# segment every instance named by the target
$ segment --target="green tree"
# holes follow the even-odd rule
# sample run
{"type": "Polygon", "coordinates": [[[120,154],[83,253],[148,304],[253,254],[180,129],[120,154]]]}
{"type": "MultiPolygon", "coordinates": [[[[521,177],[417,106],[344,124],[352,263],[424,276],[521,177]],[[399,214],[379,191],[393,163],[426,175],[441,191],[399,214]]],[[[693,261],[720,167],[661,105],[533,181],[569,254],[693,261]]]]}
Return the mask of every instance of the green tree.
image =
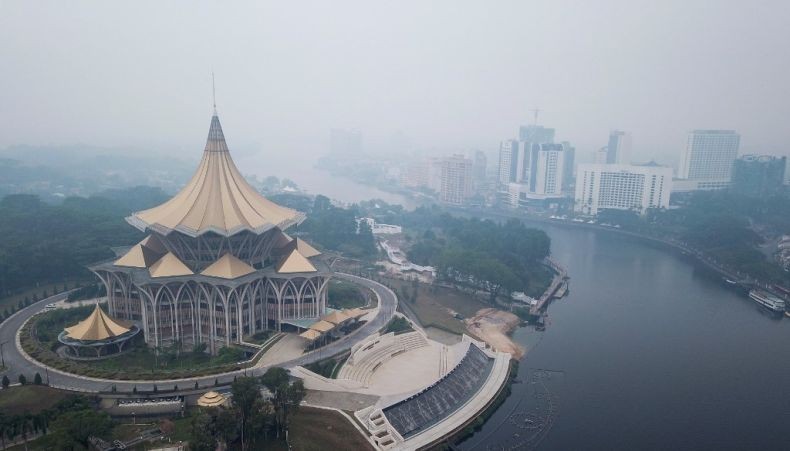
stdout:
{"type": "Polygon", "coordinates": [[[217,441],[214,436],[215,430],[212,418],[204,411],[200,409],[192,417],[190,423],[190,432],[189,449],[192,451],[213,451],[217,449],[217,441]]]}
{"type": "Polygon", "coordinates": [[[241,445],[243,450],[247,449],[247,443],[245,440],[245,433],[249,426],[249,422],[255,410],[259,410],[262,399],[260,391],[260,382],[257,378],[249,377],[242,377],[235,380],[231,386],[231,390],[233,397],[233,403],[238,413],[240,422],[241,445]]]}
{"type": "Polygon", "coordinates": [[[273,394],[280,385],[288,383],[289,378],[288,371],[283,368],[277,367],[270,367],[261,377],[261,381],[264,386],[273,394]]]}
{"type": "Polygon", "coordinates": [[[36,372],[34,376],[34,382],[33,380],[34,385],[41,385],[43,382],[40,373],[36,372]]]}
{"type": "Polygon", "coordinates": [[[2,380],[2,385],[3,389],[7,389],[9,387],[10,383],[10,381],[7,375],[3,375],[2,380]]]}
{"type": "Polygon", "coordinates": [[[18,380],[21,385],[25,385],[27,381],[26,377],[22,374],[20,374],[18,378],[18,380]]]}
{"type": "Polygon", "coordinates": [[[90,436],[94,436],[107,438],[113,427],[113,423],[109,415],[101,411],[85,409],[61,414],[53,421],[51,428],[52,434],[48,438],[51,443],[57,443],[57,449],[69,450],[88,449],[89,444],[88,440],[90,436]]]}

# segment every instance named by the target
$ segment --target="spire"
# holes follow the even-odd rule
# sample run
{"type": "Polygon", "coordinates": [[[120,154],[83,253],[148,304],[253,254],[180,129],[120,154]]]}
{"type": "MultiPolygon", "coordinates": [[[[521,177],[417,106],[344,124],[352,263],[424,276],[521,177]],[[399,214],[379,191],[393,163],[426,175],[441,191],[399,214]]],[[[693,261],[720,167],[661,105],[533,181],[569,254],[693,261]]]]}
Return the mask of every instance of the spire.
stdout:
{"type": "Polygon", "coordinates": [[[208,136],[204,152],[228,152],[228,149],[217,113],[215,111],[212,117],[208,136]]]}
{"type": "Polygon", "coordinates": [[[215,81],[214,74],[212,71],[212,88],[213,108],[213,116],[217,116],[216,102],[215,81]]]}

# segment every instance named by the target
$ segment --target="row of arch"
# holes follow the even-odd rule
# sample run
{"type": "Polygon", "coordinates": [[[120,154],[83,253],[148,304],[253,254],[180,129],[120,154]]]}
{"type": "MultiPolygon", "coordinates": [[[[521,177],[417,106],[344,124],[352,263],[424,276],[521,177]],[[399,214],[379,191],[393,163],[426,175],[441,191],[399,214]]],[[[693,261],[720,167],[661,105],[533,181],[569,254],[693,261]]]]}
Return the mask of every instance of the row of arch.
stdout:
{"type": "Polygon", "coordinates": [[[107,288],[110,315],[117,318],[138,322],[143,330],[146,342],[151,346],[164,347],[176,344],[191,345],[206,343],[212,352],[231,343],[241,343],[245,337],[267,329],[281,330],[283,321],[319,318],[326,310],[326,300],[329,277],[324,275],[308,277],[274,278],[264,277],[236,286],[196,280],[135,285],[127,273],[120,271],[95,271],[107,288]]]}

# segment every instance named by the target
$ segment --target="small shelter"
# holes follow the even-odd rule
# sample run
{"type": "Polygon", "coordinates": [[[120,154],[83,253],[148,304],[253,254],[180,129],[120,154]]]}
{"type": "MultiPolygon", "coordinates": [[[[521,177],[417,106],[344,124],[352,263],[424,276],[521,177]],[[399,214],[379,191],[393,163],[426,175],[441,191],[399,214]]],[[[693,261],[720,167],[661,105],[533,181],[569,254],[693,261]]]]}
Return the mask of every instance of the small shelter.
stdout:
{"type": "Polygon", "coordinates": [[[67,357],[81,358],[81,349],[91,349],[96,352],[95,359],[104,357],[122,352],[125,344],[140,332],[139,328],[135,325],[122,322],[115,320],[105,313],[97,303],[92,313],[85,319],[73,326],[65,328],[58,337],[59,342],[66,346],[71,351],[71,355],[66,353],[67,357]]]}
{"type": "Polygon", "coordinates": [[[209,391],[201,396],[197,401],[197,405],[201,407],[220,407],[226,405],[227,399],[223,394],[213,391],[209,391]]]}

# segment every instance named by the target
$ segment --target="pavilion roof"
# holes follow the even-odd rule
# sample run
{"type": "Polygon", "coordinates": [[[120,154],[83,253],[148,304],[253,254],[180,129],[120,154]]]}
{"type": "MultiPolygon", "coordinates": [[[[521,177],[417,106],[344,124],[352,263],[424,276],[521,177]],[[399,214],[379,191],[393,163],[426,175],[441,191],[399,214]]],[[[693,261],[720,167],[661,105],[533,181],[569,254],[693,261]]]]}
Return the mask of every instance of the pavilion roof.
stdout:
{"type": "Polygon", "coordinates": [[[131,330],[120,324],[104,313],[100,306],[97,304],[92,313],[87,318],[73,326],[64,329],[70,339],[92,341],[103,340],[121,335],[131,330]]]}
{"type": "Polygon", "coordinates": [[[299,335],[299,336],[308,340],[313,341],[317,339],[322,335],[321,333],[317,331],[312,329],[309,329],[304,332],[299,335]]]}
{"type": "Polygon", "coordinates": [[[114,266],[120,266],[142,268],[148,268],[163,256],[167,251],[157,238],[148,235],[144,240],[133,246],[121,257],[114,262],[114,266]]]}
{"type": "Polygon", "coordinates": [[[331,323],[336,325],[348,320],[350,317],[341,311],[333,311],[333,312],[321,318],[323,320],[331,323]]]}
{"type": "Polygon", "coordinates": [[[153,227],[164,233],[175,230],[190,236],[197,236],[210,231],[227,237],[244,230],[261,233],[274,227],[284,229],[304,220],[304,214],[295,210],[278,205],[264,197],[244,179],[231,158],[216,111],[212,117],[208,136],[202,159],[195,174],[183,189],[167,202],[147,210],[136,212],[127,218],[128,222],[142,230],[153,227]]]}
{"type": "Polygon", "coordinates": [[[150,276],[155,278],[162,277],[166,277],[190,275],[195,274],[174,254],[169,252],[154,263],[149,269],[150,276]]]}
{"type": "Polygon", "coordinates": [[[202,407],[216,407],[224,405],[227,399],[224,395],[214,391],[209,391],[203,395],[197,400],[197,404],[202,407]]]}
{"type": "Polygon", "coordinates": [[[309,329],[311,329],[315,330],[319,332],[326,332],[334,328],[335,326],[333,323],[322,320],[319,320],[310,326],[309,329]]]}
{"type": "Polygon", "coordinates": [[[282,257],[276,268],[276,273],[292,273],[313,272],[317,272],[316,267],[304,256],[297,249],[293,249],[286,255],[282,257]]]}
{"type": "Polygon", "coordinates": [[[202,275],[224,278],[225,279],[235,279],[256,271],[253,267],[229,253],[226,253],[216,261],[210,265],[201,272],[202,275]]]}

